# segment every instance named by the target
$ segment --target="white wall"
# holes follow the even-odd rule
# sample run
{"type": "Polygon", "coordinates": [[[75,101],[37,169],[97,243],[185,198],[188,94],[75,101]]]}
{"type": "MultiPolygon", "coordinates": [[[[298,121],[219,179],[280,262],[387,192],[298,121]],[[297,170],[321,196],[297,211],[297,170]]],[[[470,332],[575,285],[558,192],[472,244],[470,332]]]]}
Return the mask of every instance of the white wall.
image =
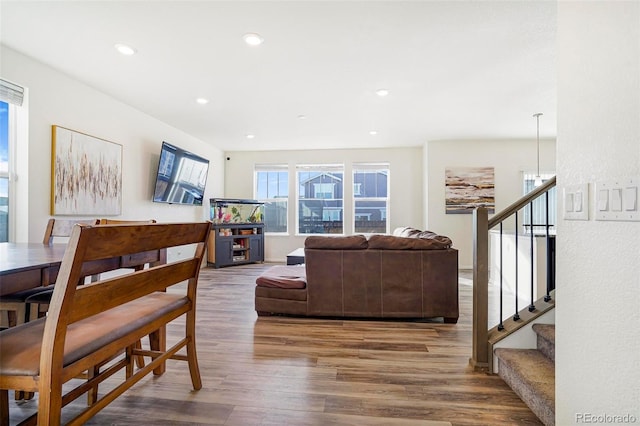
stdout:
{"type": "MultiPolygon", "coordinates": [[[[336,150],[269,151],[227,152],[224,196],[232,198],[253,198],[254,183],[253,174],[255,164],[288,164],[290,173],[289,194],[295,194],[295,164],[345,164],[345,217],[353,217],[352,212],[353,207],[349,201],[352,193],[351,176],[352,170],[351,165],[355,162],[389,162],[390,166],[391,207],[389,217],[391,230],[400,226],[411,226],[423,229],[422,150],[419,146],[412,148],[386,149],[336,150]]],[[[265,239],[265,260],[270,261],[284,261],[288,253],[299,247],[303,247],[306,236],[295,236],[295,205],[290,205],[289,210],[289,236],[267,235],[265,239]]],[[[345,234],[353,234],[353,229],[351,223],[345,223],[345,234]]]]}
{"type": "MultiPolygon", "coordinates": [[[[522,196],[522,171],[535,172],[537,168],[536,139],[507,141],[429,141],[422,147],[398,149],[324,150],[226,152],[225,196],[232,198],[253,198],[253,170],[255,164],[289,164],[291,176],[295,176],[295,164],[318,163],[345,163],[345,175],[350,176],[352,162],[387,161],[391,164],[390,180],[391,184],[391,230],[399,226],[412,226],[433,231],[450,237],[459,251],[459,267],[472,268],[471,215],[445,215],[445,168],[459,166],[495,166],[497,212],[522,196]]],[[[295,212],[290,208],[289,215],[290,236],[266,236],[265,258],[269,261],[284,261],[287,253],[303,245],[305,236],[295,236],[295,212]]],[[[540,169],[542,173],[555,171],[555,140],[540,140],[540,169]]],[[[295,194],[295,180],[290,180],[290,192],[295,194]]],[[[349,222],[345,227],[345,234],[353,233],[349,222]]],[[[351,206],[345,203],[346,214],[349,218],[351,206]]],[[[532,117],[532,126],[536,125],[532,117]]]]}
{"type": "MultiPolygon", "coordinates": [[[[620,421],[615,423],[640,423],[640,222],[603,222],[594,220],[594,202],[591,196],[589,221],[561,221],[558,226],[556,336],[556,424],[563,425],[586,423],[576,417],[582,414],[636,417],[634,421],[620,421]],[[590,319],[585,321],[584,313],[588,313],[590,319]]],[[[589,183],[594,196],[593,182],[640,175],[640,1],[622,2],[558,2],[558,189],[568,185],[589,183]]]]}
{"type": "MultiPolygon", "coordinates": [[[[209,159],[210,165],[205,198],[221,196],[224,171],[223,153],[218,149],[181,131],[147,115],[41,63],[35,61],[4,46],[1,46],[0,76],[29,88],[28,189],[19,192],[18,197],[28,197],[28,223],[23,216],[18,218],[23,227],[28,226],[28,241],[40,242],[50,213],[51,171],[51,125],[59,125],[123,145],[123,191],[121,219],[154,219],[167,222],[204,220],[208,218],[207,205],[201,207],[160,204],[151,202],[155,176],[162,141],[167,141],[209,159]]],[[[25,171],[18,169],[18,182],[25,171]]],[[[26,212],[21,210],[20,215],[26,216],[26,212]]]]}
{"type": "MultiPolygon", "coordinates": [[[[471,268],[473,264],[472,259],[472,214],[445,214],[445,169],[453,167],[473,167],[486,166],[495,168],[495,195],[496,213],[503,209],[523,195],[522,182],[524,172],[537,172],[537,140],[528,140],[428,141],[424,146],[425,186],[427,205],[425,218],[426,228],[433,231],[450,237],[459,252],[459,268],[471,268]]],[[[555,173],[555,140],[540,140],[540,173],[555,173]]],[[[532,117],[532,133],[535,132],[535,122],[532,117]]]]}

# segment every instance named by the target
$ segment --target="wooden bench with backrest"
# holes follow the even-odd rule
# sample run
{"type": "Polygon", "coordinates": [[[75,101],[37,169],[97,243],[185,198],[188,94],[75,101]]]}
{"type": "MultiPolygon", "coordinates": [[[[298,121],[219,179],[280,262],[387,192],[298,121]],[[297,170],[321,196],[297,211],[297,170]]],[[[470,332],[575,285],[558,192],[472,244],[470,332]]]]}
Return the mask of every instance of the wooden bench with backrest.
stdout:
{"type": "MultiPolygon", "coordinates": [[[[0,296],[0,311],[7,311],[7,325],[10,327],[29,321],[38,317],[37,309],[30,309],[30,304],[27,299],[36,294],[53,288],[53,284],[49,286],[32,288],[0,296]]],[[[100,219],[81,219],[61,219],[49,218],[43,238],[43,243],[45,246],[54,244],[54,239],[59,238],[67,239],[70,235],[72,229],[75,224],[98,224],[100,219]]]]}
{"type": "MultiPolygon", "coordinates": [[[[72,228],[75,223],[84,224],[110,225],[117,224],[146,224],[157,223],[156,219],[142,220],[126,220],[102,218],[89,221],[74,222],[70,220],[60,220],[50,219],[46,229],[43,243],[47,244],[51,244],[54,237],[70,236],[72,228]]],[[[143,269],[145,265],[154,266],[166,263],[166,249],[162,249],[142,253],[130,254],[126,256],[121,256],[118,265],[118,269],[127,268],[131,268],[135,270],[139,270],[143,269]]],[[[53,291],[53,284],[42,291],[37,291],[31,290],[31,294],[24,300],[27,307],[27,313],[31,311],[37,311],[38,317],[44,315],[50,302],[53,291]],[[36,307],[30,309],[30,305],[34,305],[36,307]]],[[[108,264],[106,269],[94,268],[94,272],[109,272],[115,268],[108,264]]],[[[136,362],[139,368],[144,366],[144,360],[142,356],[136,356],[136,362]]],[[[155,373],[160,374],[164,372],[164,364],[155,370],[155,373]]],[[[90,276],[92,282],[99,280],[99,274],[94,274],[90,276]]],[[[160,337],[164,335],[163,333],[148,336],[152,339],[160,337]]],[[[97,395],[90,394],[89,401],[94,401],[97,395]]],[[[136,348],[143,347],[140,341],[136,344],[136,348]]],[[[164,342],[156,342],[160,346],[164,342]]],[[[83,277],[80,281],[85,281],[83,277]]],[[[89,374],[93,374],[90,370],[89,374]]]]}
{"type": "MultiPolygon", "coordinates": [[[[50,219],[45,232],[44,244],[52,244],[53,237],[70,236],[73,225],[77,224],[96,224],[100,225],[113,224],[145,224],[156,223],[156,220],[135,221],[108,219],[98,219],[91,221],[78,221],[50,219]]],[[[166,250],[163,249],[159,251],[154,251],[121,257],[118,268],[132,268],[135,270],[143,269],[147,263],[151,266],[159,265],[166,262],[166,250]]],[[[28,294],[24,301],[27,306],[27,313],[30,312],[29,305],[36,305],[38,317],[43,315],[51,298],[54,286],[50,285],[45,288],[39,289],[31,289],[23,293],[28,294]]],[[[94,282],[99,279],[99,274],[93,274],[90,281],[94,282]]],[[[109,272],[107,269],[99,272],[109,272]]],[[[83,277],[80,281],[85,281],[83,277]]]]}
{"type": "Polygon", "coordinates": [[[0,332],[0,425],[9,424],[8,390],[39,392],[37,425],[60,425],[63,407],[84,393],[90,392],[107,378],[124,369],[124,377],[118,385],[77,414],[68,424],[82,424],[137,382],[169,359],[187,361],[193,386],[197,390],[202,387],[196,354],[195,337],[195,314],[197,282],[211,223],[126,225],[76,226],[73,231],[58,276],[47,316],[0,332]],[[128,255],[187,245],[194,247],[193,257],[127,273],[80,286],[76,285],[89,265],[107,259],[120,259],[128,255]],[[157,333],[167,324],[180,317],[185,317],[184,336],[169,348],[153,347],[149,350],[136,349],[136,344],[143,336],[157,333]],[[83,372],[103,365],[105,370],[99,371],[70,390],[62,386],[83,372]],[[149,357],[151,362],[135,371],[133,358],[138,355],[149,357]],[[186,346],[186,355],[178,352],[186,346]]]}

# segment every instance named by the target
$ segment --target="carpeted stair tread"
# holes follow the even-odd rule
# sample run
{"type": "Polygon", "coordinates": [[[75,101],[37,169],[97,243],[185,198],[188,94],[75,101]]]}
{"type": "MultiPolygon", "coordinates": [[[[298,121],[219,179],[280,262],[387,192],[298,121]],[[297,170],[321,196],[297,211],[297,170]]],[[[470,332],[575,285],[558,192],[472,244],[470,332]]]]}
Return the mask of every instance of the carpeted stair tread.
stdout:
{"type": "Polygon", "coordinates": [[[538,350],[534,349],[521,349],[499,348],[494,351],[496,356],[499,360],[499,375],[521,398],[546,426],[553,425],[555,421],[555,367],[553,362],[538,350]]]}
{"type": "Polygon", "coordinates": [[[537,323],[532,326],[533,331],[537,334],[537,348],[546,356],[553,361],[555,361],[555,324],[545,324],[537,323]]]}

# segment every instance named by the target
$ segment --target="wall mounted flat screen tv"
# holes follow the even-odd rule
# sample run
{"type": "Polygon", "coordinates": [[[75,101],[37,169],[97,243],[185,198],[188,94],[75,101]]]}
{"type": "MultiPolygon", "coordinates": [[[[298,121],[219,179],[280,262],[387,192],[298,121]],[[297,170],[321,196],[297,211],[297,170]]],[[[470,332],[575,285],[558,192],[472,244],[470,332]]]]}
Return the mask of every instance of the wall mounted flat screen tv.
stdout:
{"type": "Polygon", "coordinates": [[[206,159],[163,141],[161,150],[154,192],[153,201],[158,202],[176,204],[203,205],[204,192],[208,173],[209,161],[206,159]]]}

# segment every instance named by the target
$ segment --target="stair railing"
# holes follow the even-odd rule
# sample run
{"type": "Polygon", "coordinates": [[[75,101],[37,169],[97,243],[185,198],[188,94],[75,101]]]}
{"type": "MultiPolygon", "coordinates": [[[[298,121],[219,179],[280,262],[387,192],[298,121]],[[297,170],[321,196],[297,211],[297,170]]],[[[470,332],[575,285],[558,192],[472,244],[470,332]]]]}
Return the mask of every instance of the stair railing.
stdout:
{"type": "Polygon", "coordinates": [[[528,206],[531,210],[529,227],[531,251],[531,301],[528,309],[533,312],[536,308],[534,302],[534,252],[533,247],[534,227],[545,227],[547,262],[547,273],[545,302],[551,300],[550,292],[555,288],[555,240],[549,236],[549,191],[556,186],[556,176],[553,177],[489,219],[487,209],[483,207],[476,208],[473,213],[473,333],[472,355],[470,362],[474,369],[483,370],[489,370],[489,329],[488,325],[489,309],[489,230],[499,226],[500,240],[499,254],[500,270],[500,322],[498,329],[503,328],[502,323],[503,314],[502,309],[503,296],[502,283],[503,278],[502,257],[502,245],[503,223],[513,216],[515,220],[515,230],[514,234],[516,250],[515,269],[515,313],[513,318],[516,322],[519,318],[518,295],[518,212],[528,206]],[[546,224],[533,224],[533,200],[545,196],[546,224]]]}

